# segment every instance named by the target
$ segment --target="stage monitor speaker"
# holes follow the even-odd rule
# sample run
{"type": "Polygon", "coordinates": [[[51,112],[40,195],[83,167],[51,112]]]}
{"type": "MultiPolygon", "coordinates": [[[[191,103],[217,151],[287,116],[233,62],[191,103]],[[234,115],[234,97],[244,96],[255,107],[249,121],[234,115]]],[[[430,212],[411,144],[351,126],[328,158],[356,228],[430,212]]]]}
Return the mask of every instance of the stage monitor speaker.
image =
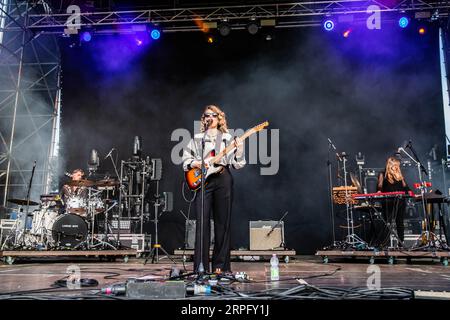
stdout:
{"type": "MultiPolygon", "coordinates": [[[[186,236],[185,242],[186,246],[186,249],[194,249],[195,247],[195,242],[196,224],[196,220],[186,220],[186,232],[185,236],[186,236]]],[[[211,237],[211,241],[210,246],[213,247],[214,243],[214,221],[210,219],[210,223],[211,229],[210,228],[211,237]]]]}
{"type": "Polygon", "coordinates": [[[284,222],[272,221],[250,221],[250,250],[265,250],[284,249],[284,222]]]}

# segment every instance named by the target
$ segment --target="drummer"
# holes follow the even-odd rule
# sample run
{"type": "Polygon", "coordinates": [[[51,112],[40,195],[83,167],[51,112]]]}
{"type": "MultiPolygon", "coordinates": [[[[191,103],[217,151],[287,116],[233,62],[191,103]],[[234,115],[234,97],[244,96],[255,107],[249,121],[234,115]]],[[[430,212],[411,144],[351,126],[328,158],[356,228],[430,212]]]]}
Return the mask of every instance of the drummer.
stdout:
{"type": "Polygon", "coordinates": [[[80,183],[80,185],[77,185],[77,182],[81,182],[85,176],[85,172],[81,169],[74,169],[71,174],[71,182],[65,184],[62,188],[62,198],[67,210],[68,203],[69,198],[76,198],[84,200],[83,202],[87,201],[88,196],[88,192],[87,188],[80,183]]]}

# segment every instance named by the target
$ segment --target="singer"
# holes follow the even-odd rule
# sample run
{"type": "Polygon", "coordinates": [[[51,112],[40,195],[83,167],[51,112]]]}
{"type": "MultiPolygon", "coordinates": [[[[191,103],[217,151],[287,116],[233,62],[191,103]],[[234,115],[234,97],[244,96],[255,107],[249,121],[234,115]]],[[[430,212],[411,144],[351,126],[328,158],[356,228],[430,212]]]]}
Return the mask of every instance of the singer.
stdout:
{"type": "MultiPolygon", "coordinates": [[[[201,261],[206,272],[210,272],[209,258],[210,236],[210,221],[211,213],[214,220],[214,226],[215,242],[212,259],[212,270],[216,272],[220,269],[225,274],[231,273],[230,259],[231,227],[231,218],[233,195],[233,178],[230,171],[230,167],[237,169],[244,167],[246,163],[242,141],[238,138],[234,138],[237,147],[234,151],[222,158],[218,164],[221,168],[218,172],[209,176],[205,183],[205,209],[203,219],[203,239],[201,239],[200,222],[202,210],[201,191],[197,193],[195,201],[196,221],[196,234],[194,258],[194,272],[198,271],[199,265],[201,261]],[[202,240],[203,249],[201,250],[199,245],[202,240]],[[199,256],[202,250],[202,257],[199,256]]],[[[201,118],[201,133],[195,135],[184,150],[183,155],[183,168],[186,172],[192,168],[201,168],[202,160],[219,153],[233,142],[233,137],[228,133],[226,115],[220,108],[214,105],[207,105],[201,118]],[[204,142],[203,156],[201,153],[203,138],[204,142]]],[[[206,169],[209,163],[205,162],[206,169]]]]}
{"type": "MultiPolygon", "coordinates": [[[[383,217],[386,222],[385,228],[380,237],[382,247],[389,243],[390,231],[388,227],[394,220],[396,225],[397,233],[399,240],[399,246],[402,246],[402,242],[404,241],[404,219],[406,207],[406,202],[405,198],[396,198],[394,199],[385,199],[382,203],[382,211],[383,217]]],[[[407,192],[410,190],[404,179],[400,166],[401,163],[399,159],[395,157],[389,157],[386,162],[385,171],[379,173],[378,179],[377,190],[379,192],[391,192],[402,191],[407,192]]]]}

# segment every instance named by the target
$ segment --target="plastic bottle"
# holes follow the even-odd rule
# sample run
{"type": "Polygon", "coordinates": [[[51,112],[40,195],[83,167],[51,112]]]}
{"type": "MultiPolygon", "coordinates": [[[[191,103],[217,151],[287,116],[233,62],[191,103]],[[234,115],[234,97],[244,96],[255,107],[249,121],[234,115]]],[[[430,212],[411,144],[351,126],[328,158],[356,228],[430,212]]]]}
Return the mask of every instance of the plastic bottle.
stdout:
{"type": "Polygon", "coordinates": [[[273,254],[271,260],[270,259],[271,269],[271,281],[275,281],[279,280],[279,261],[276,255],[277,254],[273,254]]]}

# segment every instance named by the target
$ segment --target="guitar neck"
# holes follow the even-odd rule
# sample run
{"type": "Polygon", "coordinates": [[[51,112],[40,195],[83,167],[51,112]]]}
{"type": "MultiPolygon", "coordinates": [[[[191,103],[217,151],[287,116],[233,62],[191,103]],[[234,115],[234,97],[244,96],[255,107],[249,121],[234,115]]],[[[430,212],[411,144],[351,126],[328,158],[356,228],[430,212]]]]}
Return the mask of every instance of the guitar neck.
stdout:
{"type": "MultiPolygon", "coordinates": [[[[220,152],[214,157],[212,158],[211,163],[215,163],[219,162],[222,158],[224,156],[236,148],[235,143],[235,141],[233,141],[230,145],[220,152]]],[[[246,131],[242,136],[238,137],[243,141],[253,134],[255,132],[251,132],[251,130],[246,131]]]]}

